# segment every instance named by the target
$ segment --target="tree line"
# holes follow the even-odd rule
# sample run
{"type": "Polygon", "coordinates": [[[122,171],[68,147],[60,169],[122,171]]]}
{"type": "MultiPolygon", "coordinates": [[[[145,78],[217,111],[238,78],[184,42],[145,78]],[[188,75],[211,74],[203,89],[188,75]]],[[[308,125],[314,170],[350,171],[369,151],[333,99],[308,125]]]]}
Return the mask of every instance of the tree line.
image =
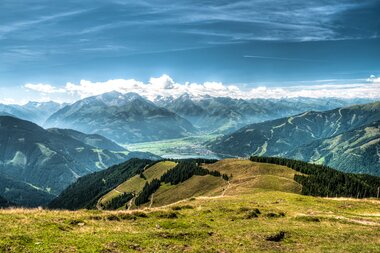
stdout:
{"type": "Polygon", "coordinates": [[[113,198],[109,201],[104,204],[101,204],[102,208],[106,210],[115,210],[119,208],[124,205],[134,197],[135,196],[131,193],[123,193],[113,198]]]}
{"type": "Polygon", "coordinates": [[[157,179],[153,179],[150,183],[146,183],[143,188],[142,192],[136,197],[135,202],[136,206],[146,203],[149,201],[149,197],[159,188],[161,184],[160,180],[157,179]]]}
{"type": "Polygon", "coordinates": [[[353,197],[357,198],[378,197],[378,193],[380,185],[380,177],[361,174],[344,173],[323,165],[312,164],[301,161],[276,157],[263,157],[253,156],[249,159],[254,162],[268,163],[286,166],[301,173],[294,176],[294,180],[302,185],[302,194],[307,195],[327,197],[353,197]]]}

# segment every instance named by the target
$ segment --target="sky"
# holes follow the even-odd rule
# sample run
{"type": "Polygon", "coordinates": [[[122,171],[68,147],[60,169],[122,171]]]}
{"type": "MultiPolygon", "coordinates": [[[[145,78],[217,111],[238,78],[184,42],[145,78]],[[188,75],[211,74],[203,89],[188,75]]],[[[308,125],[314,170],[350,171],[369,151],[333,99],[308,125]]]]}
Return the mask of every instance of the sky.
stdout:
{"type": "Polygon", "coordinates": [[[340,97],[367,97],[380,98],[379,76],[380,72],[380,0],[312,0],[308,1],[294,0],[249,0],[243,1],[221,0],[217,1],[183,0],[172,1],[150,0],[135,1],[117,0],[0,0],[0,103],[23,103],[29,100],[42,100],[71,101],[105,91],[116,90],[124,92],[137,91],[148,96],[161,95],[176,95],[182,92],[201,94],[259,97],[329,96],[340,97]]]}

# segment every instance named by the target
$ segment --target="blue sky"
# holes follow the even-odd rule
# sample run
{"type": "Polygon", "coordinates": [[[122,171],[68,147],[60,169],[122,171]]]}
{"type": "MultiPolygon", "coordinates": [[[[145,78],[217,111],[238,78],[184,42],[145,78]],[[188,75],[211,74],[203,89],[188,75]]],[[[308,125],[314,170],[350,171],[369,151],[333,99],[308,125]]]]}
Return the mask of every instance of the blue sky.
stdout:
{"type": "Polygon", "coordinates": [[[291,0],[203,1],[197,0],[187,1],[181,0],[175,1],[75,0],[0,0],[0,93],[0,99],[5,97],[4,92],[13,93],[27,83],[52,85],[56,87],[64,87],[67,82],[78,83],[82,80],[105,81],[119,78],[140,80],[147,83],[150,78],[167,74],[180,83],[216,81],[251,88],[262,86],[272,87],[314,84],[315,80],[365,80],[371,75],[380,76],[380,0],[355,1],[351,0],[311,1],[291,0]]]}

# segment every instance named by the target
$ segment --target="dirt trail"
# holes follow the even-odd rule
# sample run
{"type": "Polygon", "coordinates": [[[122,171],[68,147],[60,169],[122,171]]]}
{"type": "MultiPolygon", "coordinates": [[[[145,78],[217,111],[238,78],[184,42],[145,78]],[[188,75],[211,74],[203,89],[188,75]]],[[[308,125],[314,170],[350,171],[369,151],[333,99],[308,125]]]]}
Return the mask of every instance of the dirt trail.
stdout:
{"type": "Polygon", "coordinates": [[[112,190],[118,193],[121,194],[123,193],[120,191],[115,188],[115,189],[112,190]]]}
{"type": "Polygon", "coordinates": [[[154,192],[151,196],[151,198],[149,208],[151,208],[153,204],[154,194],[154,192]]]}
{"type": "Polygon", "coordinates": [[[334,215],[327,215],[327,217],[336,218],[334,219],[342,220],[346,221],[363,225],[376,226],[380,226],[380,223],[378,223],[374,221],[365,220],[361,219],[354,218],[350,218],[342,216],[334,215]]]}
{"type": "Polygon", "coordinates": [[[129,202],[128,200],[127,206],[127,210],[131,210],[132,205],[133,201],[135,198],[134,196],[129,202]]]}
{"type": "Polygon", "coordinates": [[[227,182],[227,186],[222,193],[221,196],[225,196],[226,191],[230,188],[231,184],[229,179],[227,182]]]}

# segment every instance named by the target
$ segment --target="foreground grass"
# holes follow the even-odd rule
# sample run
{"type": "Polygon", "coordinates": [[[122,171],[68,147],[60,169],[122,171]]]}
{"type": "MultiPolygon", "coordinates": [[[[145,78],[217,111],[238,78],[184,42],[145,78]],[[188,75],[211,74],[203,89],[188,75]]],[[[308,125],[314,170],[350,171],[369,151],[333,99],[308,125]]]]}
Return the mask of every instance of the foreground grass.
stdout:
{"type": "Polygon", "coordinates": [[[16,209],[10,210],[0,210],[0,252],[173,252],[290,252],[294,251],[315,252],[380,252],[380,202],[375,200],[335,199],[317,198],[282,192],[258,190],[254,193],[237,196],[203,197],[193,198],[167,207],[147,209],[143,211],[117,211],[113,212],[99,211],[57,211],[16,209]],[[277,242],[268,240],[269,236],[279,235],[282,230],[284,237],[277,242]]]}

